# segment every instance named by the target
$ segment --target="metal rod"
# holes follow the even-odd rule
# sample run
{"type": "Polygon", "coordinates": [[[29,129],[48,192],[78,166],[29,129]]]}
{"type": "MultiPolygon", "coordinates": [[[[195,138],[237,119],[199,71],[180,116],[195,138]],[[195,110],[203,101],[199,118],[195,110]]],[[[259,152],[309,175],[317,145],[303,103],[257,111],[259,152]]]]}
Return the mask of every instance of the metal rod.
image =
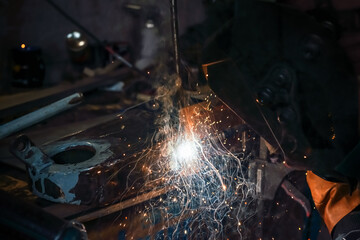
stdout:
{"type": "Polygon", "coordinates": [[[173,188],[170,187],[166,187],[146,193],[145,193],[134,198],[123,201],[101,209],[82,216],[76,218],[76,221],[81,222],[86,222],[105,216],[122,210],[136,205],[151,199],[162,195],[168,192],[173,188]]]}
{"type": "Polygon", "coordinates": [[[177,0],[170,0],[170,5],[171,19],[172,39],[173,43],[173,47],[175,62],[175,69],[177,74],[180,75],[180,62],[179,51],[178,28],[178,19],[177,4],[177,0]]]}

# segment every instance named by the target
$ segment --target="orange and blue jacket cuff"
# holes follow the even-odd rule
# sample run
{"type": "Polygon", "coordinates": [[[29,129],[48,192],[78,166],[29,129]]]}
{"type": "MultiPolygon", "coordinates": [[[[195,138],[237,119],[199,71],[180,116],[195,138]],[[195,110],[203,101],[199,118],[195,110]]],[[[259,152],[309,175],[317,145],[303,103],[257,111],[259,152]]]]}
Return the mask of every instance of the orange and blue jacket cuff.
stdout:
{"type": "Polygon", "coordinates": [[[309,170],[307,173],[307,181],[316,207],[323,219],[330,233],[331,233],[336,224],[344,217],[360,205],[360,191],[358,187],[357,189],[350,194],[350,186],[345,183],[338,183],[327,181],[321,178],[309,170]]]}

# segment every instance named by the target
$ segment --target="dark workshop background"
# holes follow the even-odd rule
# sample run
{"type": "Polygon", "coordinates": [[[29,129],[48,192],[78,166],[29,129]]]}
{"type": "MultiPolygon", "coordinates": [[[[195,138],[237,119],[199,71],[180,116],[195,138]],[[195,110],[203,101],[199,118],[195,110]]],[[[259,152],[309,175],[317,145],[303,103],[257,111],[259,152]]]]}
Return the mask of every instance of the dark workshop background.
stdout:
{"type": "MultiPolygon", "coordinates": [[[[41,47],[42,49],[46,70],[44,85],[49,86],[56,84],[65,78],[64,74],[71,65],[65,42],[68,33],[79,29],[62,16],[51,6],[44,0],[34,0],[30,1],[20,0],[2,0],[0,3],[0,51],[1,55],[0,62],[1,82],[0,86],[1,92],[8,93],[11,79],[10,50],[15,47],[19,47],[22,43],[33,46],[41,47]]],[[[102,40],[109,42],[115,42],[120,41],[128,43],[134,52],[133,57],[139,54],[136,50],[141,48],[140,29],[141,31],[141,16],[133,14],[124,8],[125,4],[131,3],[143,5],[145,9],[158,8],[163,21],[169,21],[169,0],[163,0],[132,1],[118,0],[68,0],[66,1],[54,1],[61,7],[71,16],[97,36],[102,40]]],[[[204,13],[201,0],[183,0],[179,2],[178,10],[179,12],[179,30],[180,34],[184,32],[187,27],[200,22],[204,19],[204,13]]],[[[170,25],[167,29],[163,29],[163,34],[170,34],[170,25]]],[[[93,39],[88,38],[91,44],[93,39]]],[[[164,22],[161,24],[168,24],[164,22]]]]}

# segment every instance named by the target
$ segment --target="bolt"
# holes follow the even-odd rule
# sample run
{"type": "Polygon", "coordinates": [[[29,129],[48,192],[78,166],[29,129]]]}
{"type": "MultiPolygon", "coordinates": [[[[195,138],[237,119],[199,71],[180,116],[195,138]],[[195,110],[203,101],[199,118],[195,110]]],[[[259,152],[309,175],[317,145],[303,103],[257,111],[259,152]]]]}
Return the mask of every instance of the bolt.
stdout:
{"type": "Polygon", "coordinates": [[[290,107],[284,107],[286,108],[281,108],[278,112],[278,117],[277,119],[279,123],[289,123],[296,120],[297,116],[296,117],[296,112],[290,107]]]}
{"type": "Polygon", "coordinates": [[[305,43],[303,55],[305,59],[310,60],[312,60],[319,56],[321,49],[322,40],[319,36],[315,35],[311,35],[306,41],[305,43]]]}
{"type": "Polygon", "coordinates": [[[257,95],[258,95],[257,99],[256,100],[261,106],[270,104],[273,100],[274,96],[274,94],[272,90],[268,88],[263,88],[265,89],[260,90],[257,95]]]}
{"type": "Polygon", "coordinates": [[[290,77],[289,71],[286,68],[282,67],[284,68],[277,69],[274,74],[275,76],[274,75],[275,80],[275,84],[279,86],[283,86],[284,85],[289,81],[290,77]]]}

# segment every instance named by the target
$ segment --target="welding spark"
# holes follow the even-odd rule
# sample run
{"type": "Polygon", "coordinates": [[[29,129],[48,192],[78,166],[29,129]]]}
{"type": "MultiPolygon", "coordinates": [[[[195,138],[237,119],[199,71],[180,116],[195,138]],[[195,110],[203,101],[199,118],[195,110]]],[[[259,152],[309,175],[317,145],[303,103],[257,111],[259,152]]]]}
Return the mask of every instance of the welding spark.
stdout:
{"type": "Polygon", "coordinates": [[[176,141],[175,146],[170,145],[168,150],[170,153],[171,157],[170,162],[170,166],[171,170],[176,171],[180,169],[189,169],[195,167],[196,161],[199,157],[199,151],[197,146],[194,140],[188,139],[181,139],[181,140],[176,141]]]}
{"type": "MultiPolygon", "coordinates": [[[[229,119],[229,113],[221,107],[217,111],[218,115],[215,119],[214,107],[211,102],[217,97],[211,94],[206,97],[203,103],[194,107],[179,109],[179,105],[175,104],[172,96],[176,95],[175,91],[179,85],[178,78],[171,76],[164,80],[171,82],[168,88],[163,84],[158,88],[159,100],[161,107],[155,123],[158,128],[150,138],[149,149],[142,151],[136,161],[135,166],[140,166],[144,175],[144,191],[161,186],[169,190],[163,195],[148,202],[145,209],[140,212],[145,224],[161,215],[163,220],[163,227],[173,229],[173,236],[167,236],[171,239],[175,238],[175,233],[181,231],[190,239],[226,239],[225,232],[236,232],[236,239],[241,239],[244,233],[246,220],[254,214],[253,207],[255,188],[254,184],[250,183],[246,176],[247,165],[243,164],[251,158],[247,155],[250,151],[243,146],[254,140],[240,129],[231,129],[231,123],[229,119]],[[226,128],[226,132],[221,131],[226,128]]],[[[130,144],[127,148],[133,148],[135,144],[130,144]]],[[[139,138],[139,142],[146,140],[139,138]]],[[[128,189],[132,189],[129,183],[128,189]]]]}

